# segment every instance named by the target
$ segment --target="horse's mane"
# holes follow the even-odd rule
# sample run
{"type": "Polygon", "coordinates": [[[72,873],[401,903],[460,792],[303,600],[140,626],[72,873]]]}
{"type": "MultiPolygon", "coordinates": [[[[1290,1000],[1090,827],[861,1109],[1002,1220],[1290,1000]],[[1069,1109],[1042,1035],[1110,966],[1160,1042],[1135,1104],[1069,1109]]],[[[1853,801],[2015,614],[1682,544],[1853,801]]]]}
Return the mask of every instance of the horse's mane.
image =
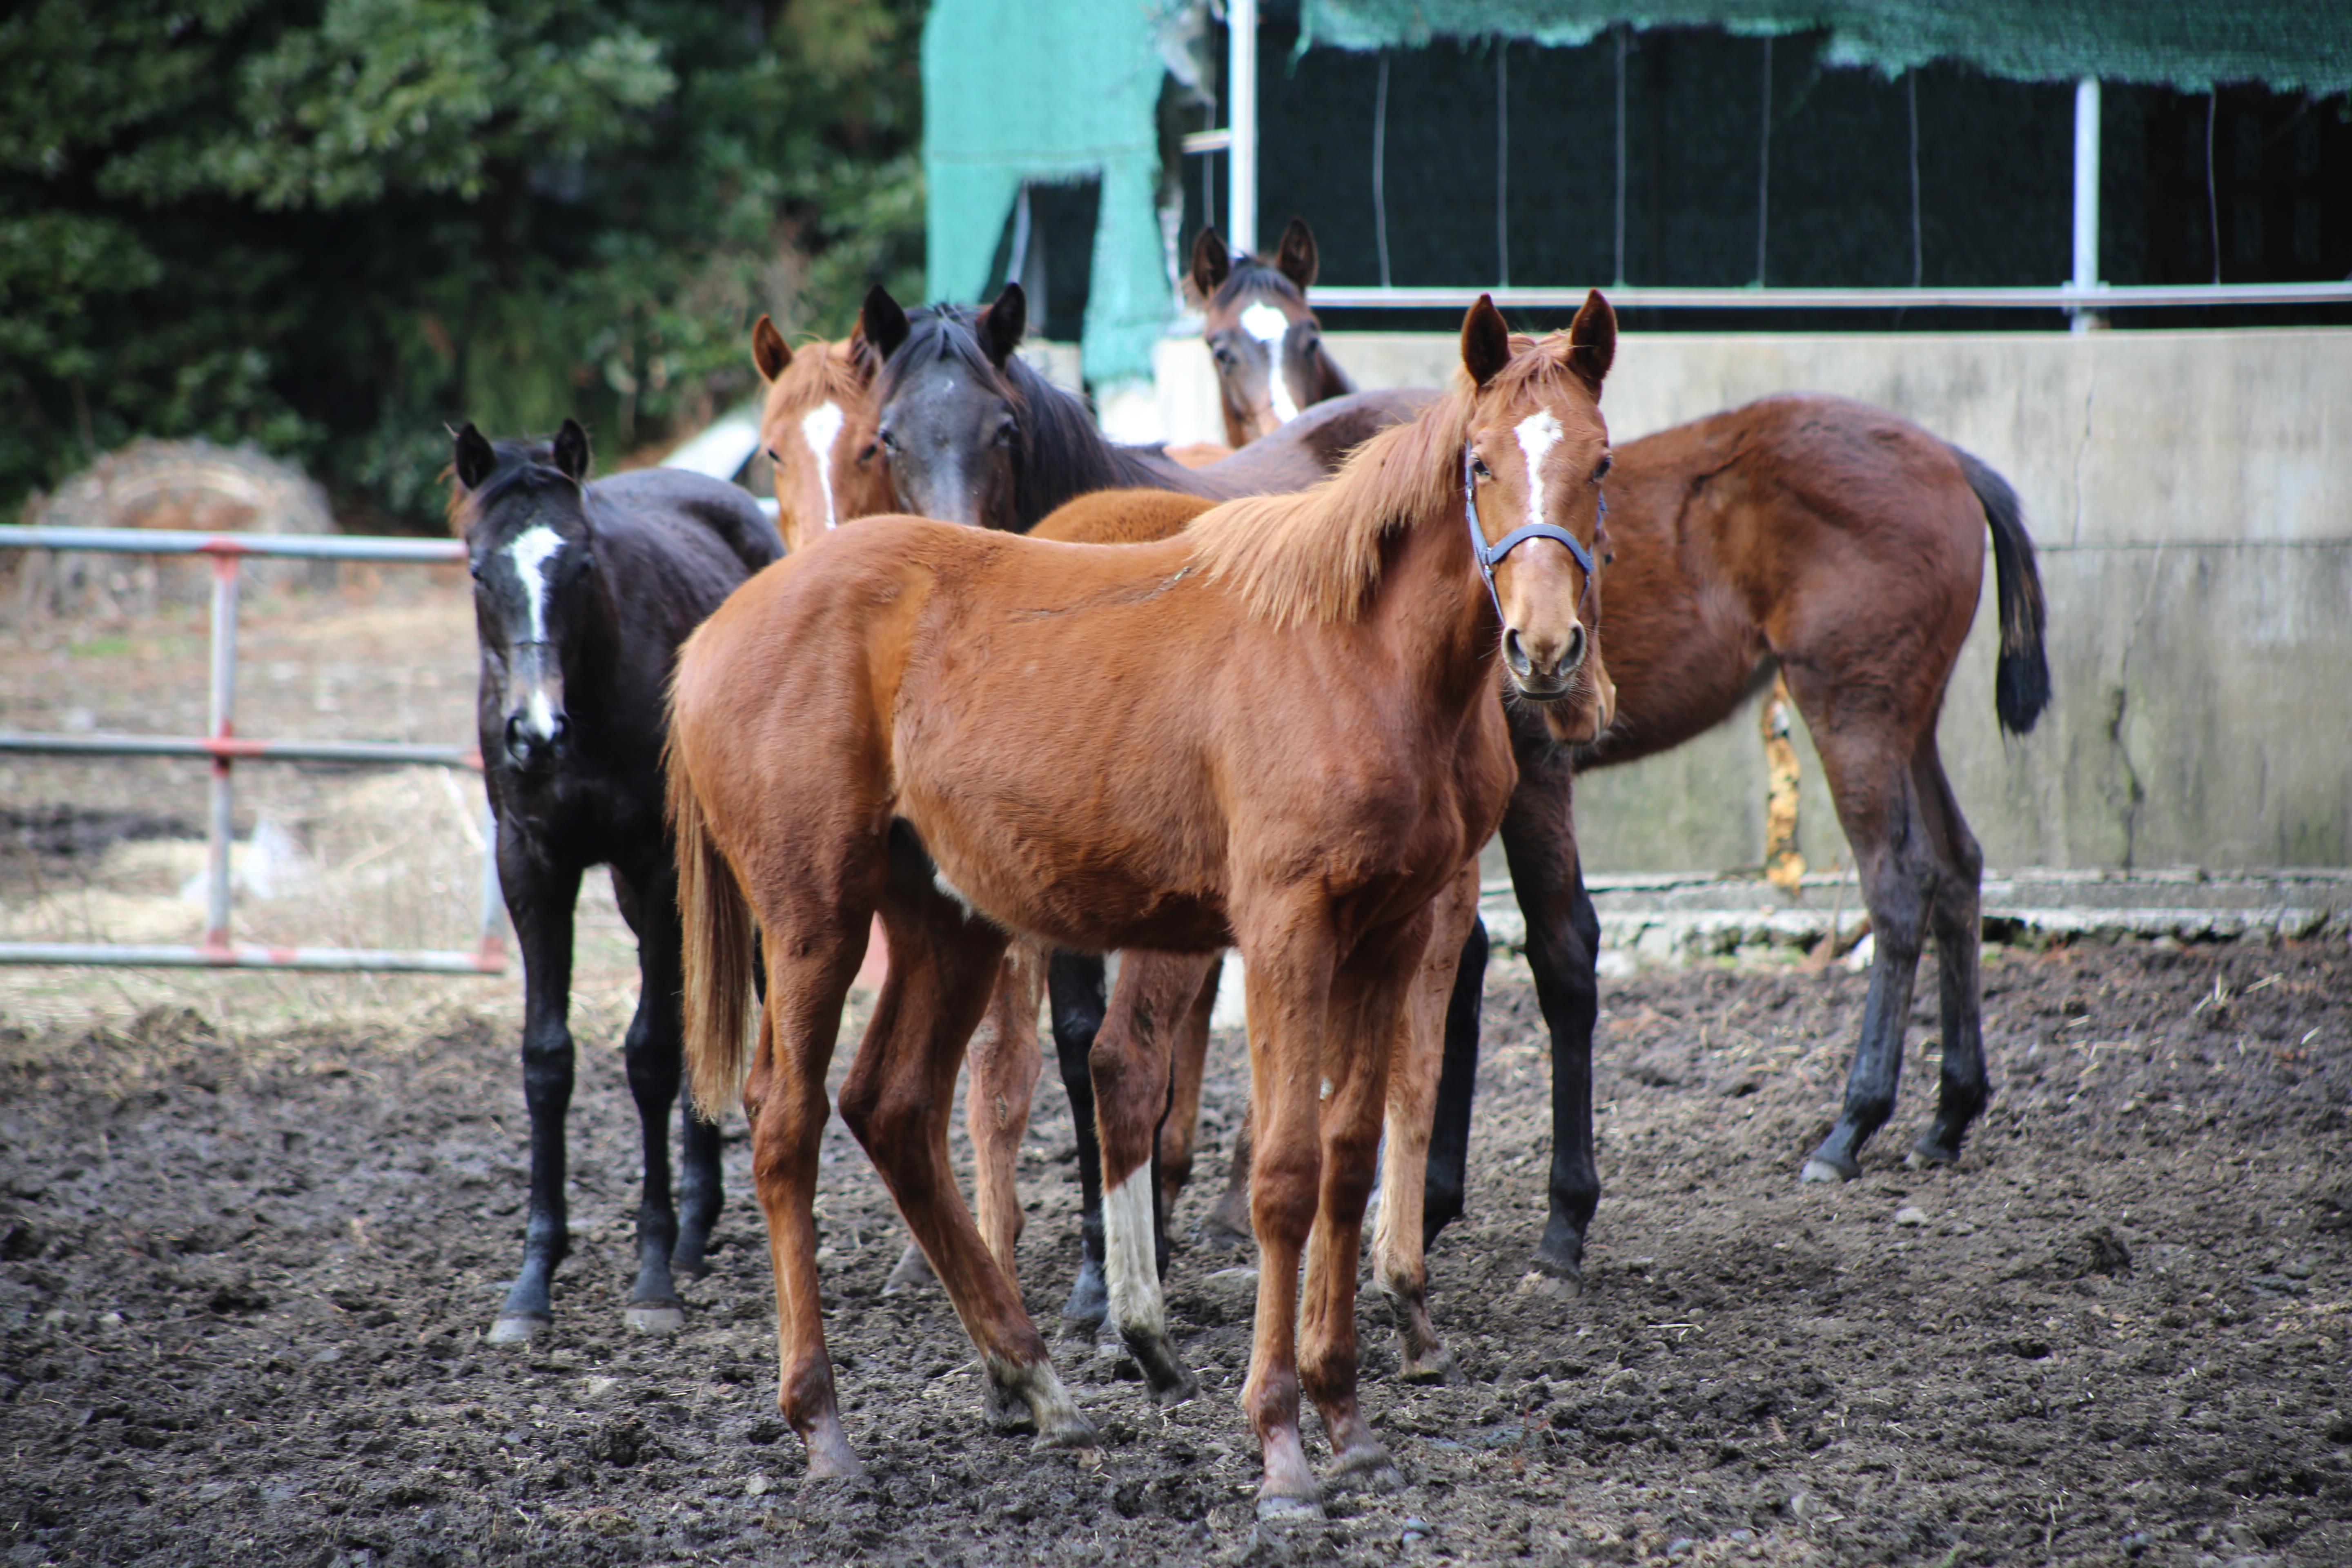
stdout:
{"type": "Polygon", "coordinates": [[[1001,369],[991,361],[979,340],[972,308],[936,304],[908,312],[909,334],[883,364],[873,395],[877,408],[887,406],[904,384],[919,371],[940,361],[950,362],[1013,406],[1017,426],[1014,506],[1024,529],[1031,526],[1071,499],[1097,490],[1123,488],[1166,488],[1169,479],[1101,436],[1081,399],[1050,383],[1018,355],[1010,355],[1001,369]]]}
{"type": "Polygon", "coordinates": [[[1445,514],[1460,526],[1463,448],[1478,403],[1490,397],[1507,403],[1525,394],[1539,397],[1582,383],[1569,367],[1566,355],[1523,335],[1513,334],[1511,361],[1481,390],[1459,374],[1446,394],[1411,423],[1390,427],[1363,443],[1336,475],[1304,493],[1236,499],[1204,513],[1187,527],[1196,558],[1210,576],[1232,583],[1250,614],[1283,627],[1354,621],[1362,616],[1380,583],[1383,542],[1433,514],[1445,514]]]}
{"type": "Polygon", "coordinates": [[[450,488],[445,514],[453,533],[462,538],[481,516],[513,495],[547,489],[578,489],[572,479],[554,466],[552,445],[549,440],[505,438],[491,442],[496,462],[491,477],[470,493],[456,481],[454,466],[443,471],[450,488]]]}
{"type": "Polygon", "coordinates": [[[1306,295],[1296,283],[1269,262],[1253,254],[1244,254],[1234,259],[1226,278],[1215,290],[1210,304],[1219,307],[1228,306],[1249,295],[1274,296],[1306,305],[1306,295]]]}

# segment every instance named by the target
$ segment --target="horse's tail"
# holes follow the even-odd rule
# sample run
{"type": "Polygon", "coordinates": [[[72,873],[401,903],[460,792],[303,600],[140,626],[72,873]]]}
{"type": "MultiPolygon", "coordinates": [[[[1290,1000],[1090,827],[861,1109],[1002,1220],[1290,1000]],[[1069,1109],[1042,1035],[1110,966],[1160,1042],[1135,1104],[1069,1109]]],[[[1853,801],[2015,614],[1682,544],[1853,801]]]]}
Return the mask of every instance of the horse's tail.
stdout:
{"type": "Polygon", "coordinates": [[[2029,732],[2048,705],[2052,692],[2044,647],[2045,604],[2032,543],[2024,527],[2021,501],[2008,481],[1988,464],[1954,446],[1953,453],[1981,505],[1990,530],[1996,573],[1996,591],[2000,631],[1996,672],[1996,711],[2001,726],[2014,734],[2029,732]]]}
{"type": "Polygon", "coordinates": [[[677,898],[683,930],[682,957],[684,1052],[695,1105],[704,1118],[716,1121],[730,1103],[740,1103],[747,1063],[747,1043],[752,1017],[756,923],[733,869],[713,837],[674,724],[665,751],[667,814],[674,836],[678,873],[677,898]]]}

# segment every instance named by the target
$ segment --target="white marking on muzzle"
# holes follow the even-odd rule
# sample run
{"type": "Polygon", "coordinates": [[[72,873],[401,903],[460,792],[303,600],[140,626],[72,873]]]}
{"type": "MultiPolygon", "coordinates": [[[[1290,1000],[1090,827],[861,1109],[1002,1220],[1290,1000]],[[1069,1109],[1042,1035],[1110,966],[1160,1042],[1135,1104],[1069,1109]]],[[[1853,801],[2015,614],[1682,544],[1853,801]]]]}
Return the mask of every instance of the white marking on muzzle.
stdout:
{"type": "Polygon", "coordinates": [[[1148,1160],[1105,1194],[1103,1204],[1105,1232],[1105,1272],[1113,1319],[1123,1333],[1158,1338],[1164,1335],[1164,1310],[1157,1268],[1153,1185],[1148,1160]]]}
{"type": "Polygon", "coordinates": [[[1299,412],[1288,384],[1282,347],[1290,327],[1290,320],[1278,309],[1260,300],[1244,310],[1239,320],[1243,329],[1264,346],[1268,357],[1268,378],[1269,389],[1276,419],[1285,424],[1297,417],[1299,412]]]}
{"type": "Polygon", "coordinates": [[[831,460],[832,448],[845,423],[843,412],[835,403],[828,400],[802,418],[801,426],[804,439],[814,458],[816,472],[824,505],[824,528],[829,531],[836,526],[835,506],[832,485],[831,460]]]}

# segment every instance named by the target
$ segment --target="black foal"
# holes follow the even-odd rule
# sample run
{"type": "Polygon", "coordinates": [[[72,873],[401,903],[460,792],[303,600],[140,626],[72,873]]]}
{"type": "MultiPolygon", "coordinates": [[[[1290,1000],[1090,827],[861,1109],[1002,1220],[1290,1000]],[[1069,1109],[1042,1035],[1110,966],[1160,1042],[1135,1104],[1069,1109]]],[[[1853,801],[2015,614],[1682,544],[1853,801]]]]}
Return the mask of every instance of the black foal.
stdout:
{"type": "Polygon", "coordinates": [[[639,942],[640,995],[625,1043],[627,1074],[642,1123],[645,1175],[637,1226],[638,1271],[626,1310],[631,1327],[662,1333],[684,1323],[674,1273],[699,1275],[720,1203],[718,1128],[687,1110],[682,1116],[683,1161],[674,1208],[667,1122],[681,1080],[680,930],[672,847],[663,816],[667,686],[678,644],[741,582],[782,553],[774,530],[744,490],[693,474],[654,468],[584,483],[591,456],[585,433],[569,419],[551,444],[489,443],[469,423],[456,437],[451,517],[468,542],[481,653],[478,717],[502,890],[519,939],[527,992],[521,1052],[532,1142],[524,1263],[488,1335],[493,1342],[525,1341],[551,1321],[551,1276],[568,1251],[565,1119],[573,1082],[573,1045],[567,1020],[577,890],[589,867],[608,865],[619,906],[639,942]]]}

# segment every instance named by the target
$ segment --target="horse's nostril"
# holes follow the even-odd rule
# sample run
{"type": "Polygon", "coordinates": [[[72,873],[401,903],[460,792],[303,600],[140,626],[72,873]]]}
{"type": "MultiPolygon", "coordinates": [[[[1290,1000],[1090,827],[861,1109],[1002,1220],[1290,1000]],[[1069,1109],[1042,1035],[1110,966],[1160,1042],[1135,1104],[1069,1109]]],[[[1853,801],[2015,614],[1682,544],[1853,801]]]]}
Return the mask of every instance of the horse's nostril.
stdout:
{"type": "Polygon", "coordinates": [[[1507,662],[1515,673],[1525,676],[1530,668],[1530,662],[1519,633],[1516,628],[1507,628],[1503,639],[1507,662]]]}
{"type": "Polygon", "coordinates": [[[1561,673],[1572,671],[1580,667],[1585,656],[1586,635],[1580,625],[1571,628],[1560,663],[1561,673]]]}

